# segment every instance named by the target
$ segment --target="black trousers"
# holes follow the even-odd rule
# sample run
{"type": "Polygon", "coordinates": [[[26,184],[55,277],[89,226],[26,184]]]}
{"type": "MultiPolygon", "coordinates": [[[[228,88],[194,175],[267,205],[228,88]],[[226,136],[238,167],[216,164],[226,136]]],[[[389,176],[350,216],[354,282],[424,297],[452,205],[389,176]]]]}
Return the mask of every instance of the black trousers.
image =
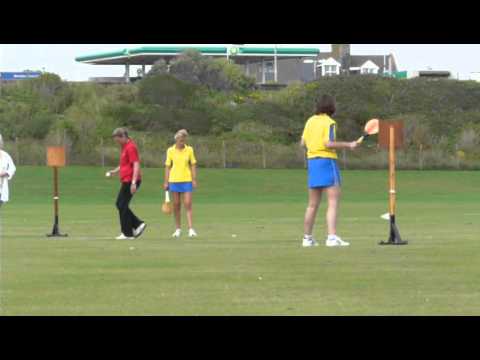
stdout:
{"type": "MultiPolygon", "coordinates": [[[[116,202],[116,206],[119,212],[120,221],[121,225],[121,230],[124,235],[128,237],[133,237],[133,229],[136,229],[143,221],[138,218],[131,210],[129,207],[129,204],[133,196],[130,190],[131,182],[126,183],[122,183],[116,202]]],[[[141,186],[141,181],[137,181],[137,190],[141,186]]]]}

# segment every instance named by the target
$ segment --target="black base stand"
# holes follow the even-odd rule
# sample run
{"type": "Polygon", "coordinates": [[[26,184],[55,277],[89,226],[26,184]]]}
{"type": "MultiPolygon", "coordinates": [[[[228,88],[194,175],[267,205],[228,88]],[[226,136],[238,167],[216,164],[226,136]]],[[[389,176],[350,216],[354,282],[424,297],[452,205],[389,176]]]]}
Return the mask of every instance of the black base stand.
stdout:
{"type": "Polygon", "coordinates": [[[408,241],[402,240],[398,229],[396,226],[395,221],[395,216],[391,214],[390,219],[390,235],[388,241],[383,241],[378,244],[381,245],[404,245],[408,244],[408,241]]]}
{"type": "Polygon", "coordinates": [[[59,230],[58,219],[58,217],[56,217],[54,223],[52,231],[52,233],[50,234],[45,235],[48,237],[66,237],[69,235],[67,234],[61,234],[59,230]]]}

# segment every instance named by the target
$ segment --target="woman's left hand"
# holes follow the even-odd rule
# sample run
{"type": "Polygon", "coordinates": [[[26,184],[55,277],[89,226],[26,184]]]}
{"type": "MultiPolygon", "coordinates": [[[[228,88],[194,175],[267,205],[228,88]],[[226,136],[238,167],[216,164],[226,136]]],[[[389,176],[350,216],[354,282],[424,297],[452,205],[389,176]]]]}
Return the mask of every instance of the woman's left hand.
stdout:
{"type": "Polygon", "coordinates": [[[197,181],[195,180],[192,181],[192,186],[195,188],[197,188],[197,181]]]}
{"type": "Polygon", "coordinates": [[[130,190],[132,195],[136,193],[137,189],[137,185],[133,183],[132,182],[130,190]]]}

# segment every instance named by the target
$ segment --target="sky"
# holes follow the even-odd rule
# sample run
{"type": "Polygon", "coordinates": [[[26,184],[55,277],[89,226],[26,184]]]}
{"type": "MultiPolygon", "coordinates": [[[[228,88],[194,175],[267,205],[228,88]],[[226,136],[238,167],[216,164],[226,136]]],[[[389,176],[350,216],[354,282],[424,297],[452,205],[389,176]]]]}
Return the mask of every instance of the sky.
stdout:
{"type": "MultiPolygon", "coordinates": [[[[107,76],[123,76],[124,68],[120,66],[92,65],[77,63],[75,57],[85,55],[143,46],[154,46],[160,44],[57,44],[53,45],[47,44],[0,44],[0,72],[5,71],[41,70],[58,74],[65,80],[74,81],[87,81],[90,77],[107,76]]],[[[393,53],[399,70],[415,71],[431,69],[436,70],[450,70],[454,77],[463,80],[469,79],[472,72],[480,72],[480,44],[351,44],[351,53],[355,55],[381,55],[393,53]]],[[[278,47],[300,46],[305,47],[314,47],[326,52],[330,50],[330,44],[283,44],[278,47]]],[[[273,44],[245,44],[249,46],[273,46],[273,44]]],[[[131,66],[131,75],[135,77],[137,67],[131,66]]],[[[220,46],[225,44],[215,44],[220,46]]]]}

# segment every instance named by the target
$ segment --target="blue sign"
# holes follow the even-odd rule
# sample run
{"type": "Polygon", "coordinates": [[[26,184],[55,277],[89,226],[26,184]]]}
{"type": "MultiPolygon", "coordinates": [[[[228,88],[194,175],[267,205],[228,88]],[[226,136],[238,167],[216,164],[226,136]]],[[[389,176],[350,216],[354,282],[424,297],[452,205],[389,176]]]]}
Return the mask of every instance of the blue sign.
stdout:
{"type": "Polygon", "coordinates": [[[37,78],[41,76],[41,72],[0,72],[0,80],[5,81],[11,81],[28,79],[37,78]]]}

